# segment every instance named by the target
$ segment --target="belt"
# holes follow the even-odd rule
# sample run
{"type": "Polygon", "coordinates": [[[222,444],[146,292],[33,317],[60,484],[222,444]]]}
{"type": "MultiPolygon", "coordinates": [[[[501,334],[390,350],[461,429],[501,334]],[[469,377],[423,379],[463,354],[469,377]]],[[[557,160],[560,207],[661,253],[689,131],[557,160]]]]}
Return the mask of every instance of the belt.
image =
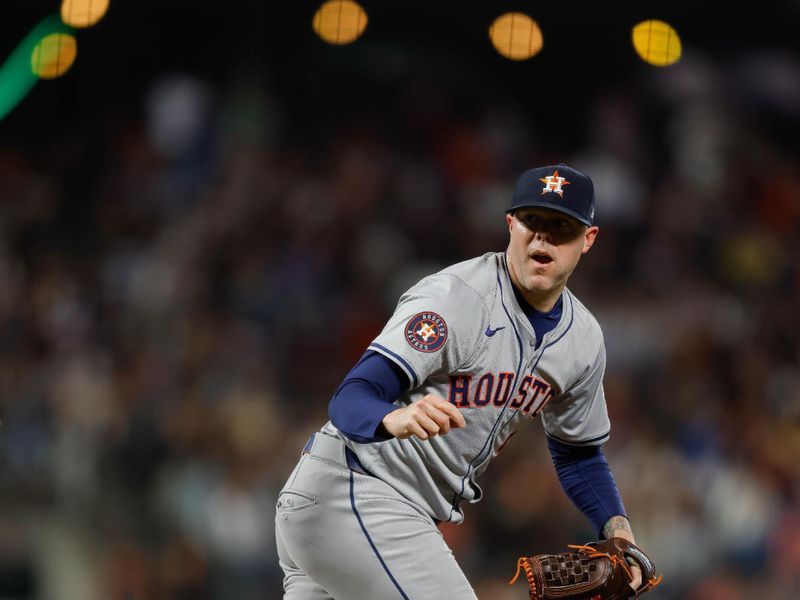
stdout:
{"type": "Polygon", "coordinates": [[[302,452],[328,460],[362,474],[372,476],[370,472],[363,467],[355,453],[348,447],[344,443],[341,439],[322,433],[312,433],[302,452]]]}

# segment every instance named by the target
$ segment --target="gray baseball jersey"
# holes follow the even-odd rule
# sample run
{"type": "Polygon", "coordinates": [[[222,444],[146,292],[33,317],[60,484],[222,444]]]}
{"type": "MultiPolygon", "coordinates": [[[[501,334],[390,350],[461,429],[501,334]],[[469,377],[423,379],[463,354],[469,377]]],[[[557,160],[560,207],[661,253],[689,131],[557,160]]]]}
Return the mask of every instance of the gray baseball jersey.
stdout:
{"type": "Polygon", "coordinates": [[[349,439],[328,422],[321,432],[340,437],[370,472],[436,520],[462,522],[461,501],[476,502],[483,496],[476,479],[517,429],[540,414],[547,435],[573,446],[601,444],[608,438],[610,427],[602,386],[605,363],[605,350],[601,330],[596,320],[568,289],[564,290],[561,320],[538,344],[535,332],[514,295],[504,253],[491,253],[454,265],[421,281],[402,296],[391,319],[369,348],[394,361],[408,375],[410,387],[395,403],[404,407],[430,393],[445,398],[461,410],[467,426],[424,441],[415,437],[360,444],[349,439]]]}

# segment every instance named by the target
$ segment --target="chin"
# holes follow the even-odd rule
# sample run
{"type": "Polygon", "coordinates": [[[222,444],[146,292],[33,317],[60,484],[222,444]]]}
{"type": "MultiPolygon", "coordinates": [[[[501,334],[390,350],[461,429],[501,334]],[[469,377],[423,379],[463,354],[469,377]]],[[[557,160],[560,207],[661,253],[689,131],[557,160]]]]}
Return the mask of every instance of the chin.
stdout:
{"type": "Polygon", "coordinates": [[[526,289],[532,292],[546,292],[555,288],[555,284],[551,277],[549,277],[539,274],[530,274],[524,282],[526,289]]]}

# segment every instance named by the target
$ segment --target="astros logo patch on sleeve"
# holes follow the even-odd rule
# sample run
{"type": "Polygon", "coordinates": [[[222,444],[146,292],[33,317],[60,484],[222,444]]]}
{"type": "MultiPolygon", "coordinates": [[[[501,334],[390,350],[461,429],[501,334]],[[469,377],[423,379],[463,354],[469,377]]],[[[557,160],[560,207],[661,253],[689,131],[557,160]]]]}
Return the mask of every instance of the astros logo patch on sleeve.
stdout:
{"type": "Polygon", "coordinates": [[[405,329],[405,337],[409,344],[415,349],[422,352],[429,353],[439,350],[447,340],[448,332],[447,326],[443,318],[437,314],[432,312],[423,312],[415,315],[407,322],[405,329]]]}

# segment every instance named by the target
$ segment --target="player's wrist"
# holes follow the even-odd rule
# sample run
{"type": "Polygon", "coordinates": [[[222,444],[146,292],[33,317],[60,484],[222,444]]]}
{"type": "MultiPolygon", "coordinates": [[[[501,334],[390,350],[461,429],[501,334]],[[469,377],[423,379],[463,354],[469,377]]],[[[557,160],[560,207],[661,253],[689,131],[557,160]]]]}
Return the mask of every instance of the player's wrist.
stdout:
{"type": "Polygon", "coordinates": [[[385,430],[389,437],[397,437],[401,431],[399,428],[403,425],[399,420],[402,415],[403,408],[397,408],[389,412],[384,416],[379,425],[379,429],[385,430]]]}
{"type": "Polygon", "coordinates": [[[374,436],[377,441],[385,441],[391,439],[395,437],[386,427],[383,422],[379,422],[374,433],[374,436]]]}
{"type": "Polygon", "coordinates": [[[630,542],[636,544],[630,523],[627,517],[623,515],[615,515],[608,519],[601,529],[603,539],[610,539],[614,537],[620,537],[625,539],[630,542]]]}

